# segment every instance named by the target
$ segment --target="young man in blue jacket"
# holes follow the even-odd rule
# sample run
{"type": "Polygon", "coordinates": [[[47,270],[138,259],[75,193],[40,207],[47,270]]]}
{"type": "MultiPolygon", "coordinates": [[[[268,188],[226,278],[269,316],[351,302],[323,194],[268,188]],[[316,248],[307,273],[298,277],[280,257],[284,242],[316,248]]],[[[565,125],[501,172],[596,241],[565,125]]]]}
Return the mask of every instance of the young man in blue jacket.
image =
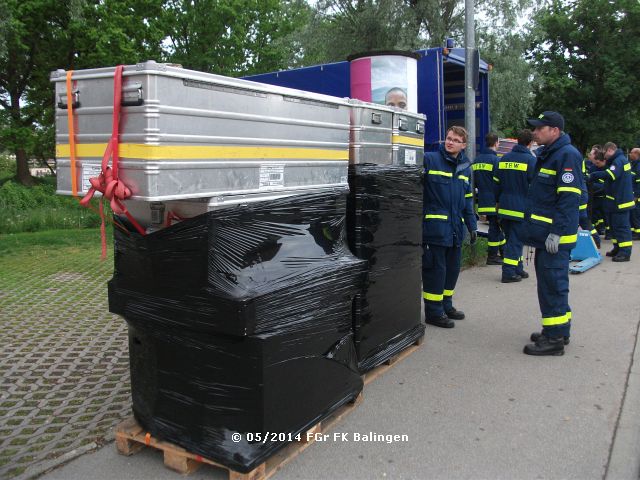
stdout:
{"type": "Polygon", "coordinates": [[[595,172],[590,175],[590,181],[605,179],[605,192],[604,209],[608,219],[607,223],[611,229],[612,242],[614,246],[612,250],[606,253],[614,262],[625,262],[630,260],[632,245],[632,237],[630,219],[630,213],[635,206],[632,185],[631,165],[622,150],[618,149],[615,143],[609,142],[604,145],[604,153],[609,167],[603,171],[595,172]]]}
{"type": "Polygon", "coordinates": [[[534,140],[544,146],[539,152],[527,198],[523,232],[525,243],[535,248],[535,268],[537,280],[537,291],[542,320],[542,331],[533,333],[530,338],[534,343],[524,346],[524,353],[530,355],[564,355],[564,345],[569,343],[572,313],[568,302],[569,290],[569,271],[570,253],[577,241],[579,207],[584,181],[582,173],[582,156],[572,144],[569,136],[564,133],[564,118],[558,112],[545,111],[537,118],[527,120],[534,128],[534,140]]]}
{"type": "Polygon", "coordinates": [[[499,254],[501,247],[505,244],[504,235],[499,223],[496,208],[496,201],[494,177],[498,162],[497,150],[498,142],[498,136],[493,133],[488,133],[485,138],[485,146],[480,152],[474,161],[472,166],[474,183],[477,193],[477,211],[479,215],[486,215],[489,224],[487,237],[488,245],[487,265],[502,265],[502,258],[499,254]]]}
{"type": "Polygon", "coordinates": [[[452,299],[460,269],[461,257],[461,247],[466,229],[470,234],[470,243],[475,243],[477,236],[477,227],[475,214],[473,210],[473,197],[470,184],[471,164],[464,152],[467,142],[467,132],[463,127],[453,126],[447,130],[445,142],[438,151],[425,153],[424,162],[423,231],[422,281],[426,323],[444,328],[453,328],[456,324],[451,320],[461,320],[465,318],[464,313],[453,306],[452,299]]]}
{"type": "Polygon", "coordinates": [[[524,271],[522,257],[523,248],[522,229],[525,215],[526,199],[530,183],[533,178],[536,160],[529,149],[533,140],[533,133],[529,130],[522,130],[518,136],[518,144],[513,147],[512,151],[503,156],[498,163],[495,176],[496,192],[499,207],[498,214],[506,236],[506,244],[504,250],[502,273],[502,283],[518,282],[530,276],[524,271]]]}

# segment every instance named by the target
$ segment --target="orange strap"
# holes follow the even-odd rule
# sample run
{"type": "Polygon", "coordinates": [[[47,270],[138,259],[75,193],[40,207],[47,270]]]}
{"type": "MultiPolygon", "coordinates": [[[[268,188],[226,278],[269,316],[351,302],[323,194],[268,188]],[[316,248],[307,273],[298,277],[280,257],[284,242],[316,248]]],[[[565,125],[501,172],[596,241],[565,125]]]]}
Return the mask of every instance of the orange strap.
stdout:
{"type": "MultiPolygon", "coordinates": [[[[131,191],[118,177],[119,151],[119,128],[121,104],[123,65],[118,65],[115,70],[114,77],[114,100],[112,124],[112,134],[103,155],[100,175],[89,179],[91,187],[85,197],[79,202],[86,207],[96,191],[101,192],[104,199],[108,199],[113,212],[117,214],[124,214],[139,233],[144,236],[146,232],[129,212],[123,202],[131,196],[131,191]],[[111,167],[108,166],[110,158],[112,160],[111,167]]],[[[102,202],[100,208],[101,219],[102,259],[106,258],[106,238],[102,202]]]]}
{"type": "Polygon", "coordinates": [[[70,151],[70,159],[71,181],[72,195],[77,198],[77,184],[76,161],[75,134],[73,113],[73,103],[72,80],[73,71],[71,70],[66,72],[67,107],[68,105],[68,132],[70,151]]]}

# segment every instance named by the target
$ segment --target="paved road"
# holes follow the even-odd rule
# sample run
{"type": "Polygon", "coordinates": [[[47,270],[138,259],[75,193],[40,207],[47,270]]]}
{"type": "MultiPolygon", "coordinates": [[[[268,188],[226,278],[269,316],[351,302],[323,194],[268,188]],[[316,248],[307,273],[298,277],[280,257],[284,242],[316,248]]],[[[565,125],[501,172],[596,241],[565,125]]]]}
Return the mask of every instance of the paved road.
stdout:
{"type": "MultiPolygon", "coordinates": [[[[564,357],[534,358],[521,353],[530,333],[540,327],[534,276],[518,284],[500,284],[500,267],[480,267],[464,271],[456,291],[456,306],[466,312],[468,318],[449,331],[427,326],[427,337],[423,347],[366,388],[364,403],[333,430],[346,433],[369,432],[409,435],[408,443],[380,443],[330,442],[314,444],[279,473],[276,479],[359,479],[382,478],[423,479],[637,479],[640,460],[640,377],[634,356],[640,319],[640,251],[636,251],[632,263],[615,264],[606,258],[601,265],[583,274],[571,276],[571,305],[574,313],[571,343],[564,357]]],[[[181,477],[163,467],[161,455],[150,450],[129,458],[118,456],[112,443],[45,475],[43,479],[172,479],[181,477]]],[[[198,479],[227,478],[220,470],[206,467],[189,478],[198,479]]]]}

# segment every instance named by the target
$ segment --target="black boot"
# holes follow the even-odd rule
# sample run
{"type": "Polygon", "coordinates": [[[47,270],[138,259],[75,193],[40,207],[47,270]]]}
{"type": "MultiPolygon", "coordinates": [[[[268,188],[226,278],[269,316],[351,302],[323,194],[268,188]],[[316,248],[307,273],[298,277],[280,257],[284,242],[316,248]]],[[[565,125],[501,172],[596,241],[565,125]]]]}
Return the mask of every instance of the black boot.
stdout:
{"type": "Polygon", "coordinates": [[[532,344],[527,344],[524,348],[523,352],[528,355],[543,356],[551,355],[556,356],[564,355],[564,337],[553,338],[549,338],[543,335],[542,335],[532,344]]]}
{"type": "Polygon", "coordinates": [[[613,247],[613,249],[607,252],[606,251],[606,256],[609,257],[614,257],[618,254],[619,250],[619,248],[617,245],[613,247]]]}
{"type": "Polygon", "coordinates": [[[619,253],[611,259],[614,262],[626,262],[630,261],[630,255],[625,255],[621,253],[619,253]]]}
{"type": "Polygon", "coordinates": [[[446,315],[449,319],[458,320],[462,320],[466,317],[463,311],[460,311],[452,307],[452,309],[445,311],[446,315]]]}
{"type": "Polygon", "coordinates": [[[498,255],[488,255],[486,264],[489,265],[502,265],[503,261],[502,257],[498,255]]]}
{"type": "Polygon", "coordinates": [[[435,317],[426,317],[425,321],[428,324],[443,328],[455,328],[455,323],[448,318],[446,314],[441,315],[443,316],[435,317]]]}
{"type": "Polygon", "coordinates": [[[522,279],[526,279],[529,278],[529,274],[525,271],[524,270],[522,271],[517,273],[517,275],[521,277],[522,279]]]}
{"type": "MultiPolygon", "coordinates": [[[[535,342],[539,339],[542,334],[541,332],[535,332],[530,335],[530,340],[534,342],[535,342]]],[[[565,336],[563,337],[564,341],[564,345],[568,345],[570,342],[570,338],[569,336],[565,336]]]]}
{"type": "Polygon", "coordinates": [[[503,275],[501,281],[503,283],[509,283],[520,282],[522,279],[523,278],[518,275],[516,275],[508,277],[503,275]]]}

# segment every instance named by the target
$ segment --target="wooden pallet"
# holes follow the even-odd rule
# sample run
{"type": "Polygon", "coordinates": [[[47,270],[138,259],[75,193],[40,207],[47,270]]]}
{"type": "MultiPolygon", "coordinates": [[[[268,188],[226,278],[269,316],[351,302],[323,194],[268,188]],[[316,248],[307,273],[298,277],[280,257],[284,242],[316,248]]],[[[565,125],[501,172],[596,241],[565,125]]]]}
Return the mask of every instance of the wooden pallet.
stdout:
{"type": "MultiPolygon", "coordinates": [[[[135,454],[146,446],[163,451],[165,466],[182,474],[189,474],[196,470],[203,464],[207,464],[227,470],[229,474],[229,480],[267,480],[302,452],[315,441],[315,434],[326,433],[357,407],[364,400],[362,391],[355,400],[342,406],[327,418],[315,425],[302,435],[302,440],[291,443],[254,469],[247,473],[241,473],[199,455],[193,454],[174,444],[157,439],[144,431],[134,418],[130,417],[122,422],[116,427],[115,434],[116,447],[119,453],[128,456],[135,454]]],[[[419,348],[423,341],[422,337],[414,344],[388,360],[383,364],[366,373],[363,377],[364,384],[367,385],[419,348]]]]}

